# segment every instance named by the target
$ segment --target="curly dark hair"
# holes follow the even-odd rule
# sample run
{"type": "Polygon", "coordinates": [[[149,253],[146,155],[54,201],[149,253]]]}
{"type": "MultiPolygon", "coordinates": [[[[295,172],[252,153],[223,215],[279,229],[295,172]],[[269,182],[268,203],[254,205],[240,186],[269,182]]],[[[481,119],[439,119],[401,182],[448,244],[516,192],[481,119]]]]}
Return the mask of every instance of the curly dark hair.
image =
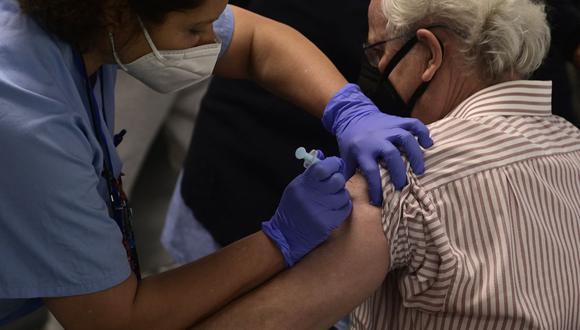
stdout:
{"type": "MultiPolygon", "coordinates": [[[[103,0],[18,0],[23,12],[35,19],[41,26],[64,41],[84,51],[88,50],[98,39],[105,26],[105,8],[107,1],[103,0]]],[[[119,2],[119,8],[123,7],[140,16],[143,20],[154,23],[162,23],[168,13],[178,11],[194,9],[207,0],[125,0],[119,2]]]]}

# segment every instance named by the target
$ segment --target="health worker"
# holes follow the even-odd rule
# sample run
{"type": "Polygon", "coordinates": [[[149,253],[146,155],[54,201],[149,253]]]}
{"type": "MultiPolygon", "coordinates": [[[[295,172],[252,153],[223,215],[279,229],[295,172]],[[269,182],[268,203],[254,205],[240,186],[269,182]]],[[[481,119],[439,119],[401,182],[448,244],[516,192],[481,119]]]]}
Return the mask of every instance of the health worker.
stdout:
{"type": "MultiPolygon", "coordinates": [[[[427,128],[416,120],[388,116],[377,109],[355,85],[348,84],[326,57],[304,37],[287,26],[227,4],[227,0],[0,0],[0,225],[0,325],[8,324],[45,304],[66,329],[173,329],[190,327],[294,264],[324,241],[351,213],[351,201],[344,185],[358,167],[369,181],[371,202],[376,205],[382,203],[378,161],[389,169],[393,183],[400,189],[407,183],[401,151],[407,156],[415,172],[423,173],[422,149],[432,145],[427,128]],[[289,184],[273,217],[263,223],[262,230],[196,263],[141,281],[131,222],[132,213],[121,187],[121,164],[115,149],[123,137],[114,130],[113,88],[117,69],[123,70],[159,92],[174,92],[207,79],[212,73],[229,78],[251,79],[321,118],[323,126],[337,137],[342,159],[333,157],[318,162],[289,184]]],[[[229,196],[214,196],[224,200],[229,196]]]]}

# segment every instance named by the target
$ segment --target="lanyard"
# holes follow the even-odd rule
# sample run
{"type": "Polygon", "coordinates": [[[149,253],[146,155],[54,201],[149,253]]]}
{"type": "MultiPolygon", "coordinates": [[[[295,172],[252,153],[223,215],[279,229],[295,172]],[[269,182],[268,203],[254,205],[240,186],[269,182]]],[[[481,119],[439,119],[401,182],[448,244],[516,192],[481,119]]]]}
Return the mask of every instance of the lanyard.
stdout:
{"type": "Polygon", "coordinates": [[[129,205],[127,197],[123,191],[121,178],[115,178],[113,168],[112,160],[106,142],[105,134],[108,134],[108,130],[103,130],[101,113],[104,119],[105,104],[104,99],[103,73],[101,68],[98,72],[101,94],[102,114],[95,97],[90,79],[87,75],[84,61],[82,55],[75,50],[74,57],[77,69],[83,78],[83,82],[88,100],[93,128],[101,148],[104,156],[103,175],[106,181],[110,203],[110,212],[114,220],[123,234],[123,244],[127,254],[128,260],[132,270],[140,281],[141,277],[136,245],[131,221],[133,216],[133,212],[129,205]]]}

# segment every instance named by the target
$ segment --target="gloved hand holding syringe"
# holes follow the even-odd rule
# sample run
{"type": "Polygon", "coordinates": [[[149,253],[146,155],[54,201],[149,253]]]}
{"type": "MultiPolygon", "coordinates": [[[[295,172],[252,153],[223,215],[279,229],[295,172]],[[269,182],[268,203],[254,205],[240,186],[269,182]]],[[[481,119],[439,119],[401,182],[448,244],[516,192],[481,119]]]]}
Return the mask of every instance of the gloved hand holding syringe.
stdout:
{"type": "Polygon", "coordinates": [[[352,210],[352,204],[350,196],[346,188],[346,180],[344,174],[345,165],[343,159],[336,157],[325,158],[322,152],[315,150],[309,153],[303,148],[299,148],[295,154],[296,158],[303,159],[306,170],[292,181],[285,190],[279,205],[273,217],[269,221],[262,223],[262,231],[279,247],[288,267],[292,266],[329,237],[332,231],[347,219],[352,210]]]}

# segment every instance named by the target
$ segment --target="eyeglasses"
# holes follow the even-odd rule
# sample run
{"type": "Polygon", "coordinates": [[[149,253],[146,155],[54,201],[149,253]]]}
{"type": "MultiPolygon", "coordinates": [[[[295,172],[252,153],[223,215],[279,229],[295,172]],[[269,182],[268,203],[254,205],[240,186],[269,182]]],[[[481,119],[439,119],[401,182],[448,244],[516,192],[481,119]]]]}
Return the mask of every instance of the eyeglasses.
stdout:
{"type": "MultiPolygon", "coordinates": [[[[385,53],[385,48],[387,43],[400,39],[409,38],[417,32],[412,32],[401,36],[395,37],[377,42],[369,45],[366,41],[363,45],[363,50],[367,59],[369,64],[374,68],[378,68],[380,61],[383,57],[385,53]]],[[[436,25],[432,25],[422,28],[424,29],[445,28],[464,38],[467,36],[460,31],[449,27],[445,25],[437,24],[436,25]]]]}
{"type": "Polygon", "coordinates": [[[385,47],[387,43],[400,39],[404,38],[406,36],[401,36],[384,40],[383,40],[369,45],[366,41],[363,45],[363,49],[369,64],[374,68],[378,68],[380,61],[384,55],[385,51],[385,47]]]}

